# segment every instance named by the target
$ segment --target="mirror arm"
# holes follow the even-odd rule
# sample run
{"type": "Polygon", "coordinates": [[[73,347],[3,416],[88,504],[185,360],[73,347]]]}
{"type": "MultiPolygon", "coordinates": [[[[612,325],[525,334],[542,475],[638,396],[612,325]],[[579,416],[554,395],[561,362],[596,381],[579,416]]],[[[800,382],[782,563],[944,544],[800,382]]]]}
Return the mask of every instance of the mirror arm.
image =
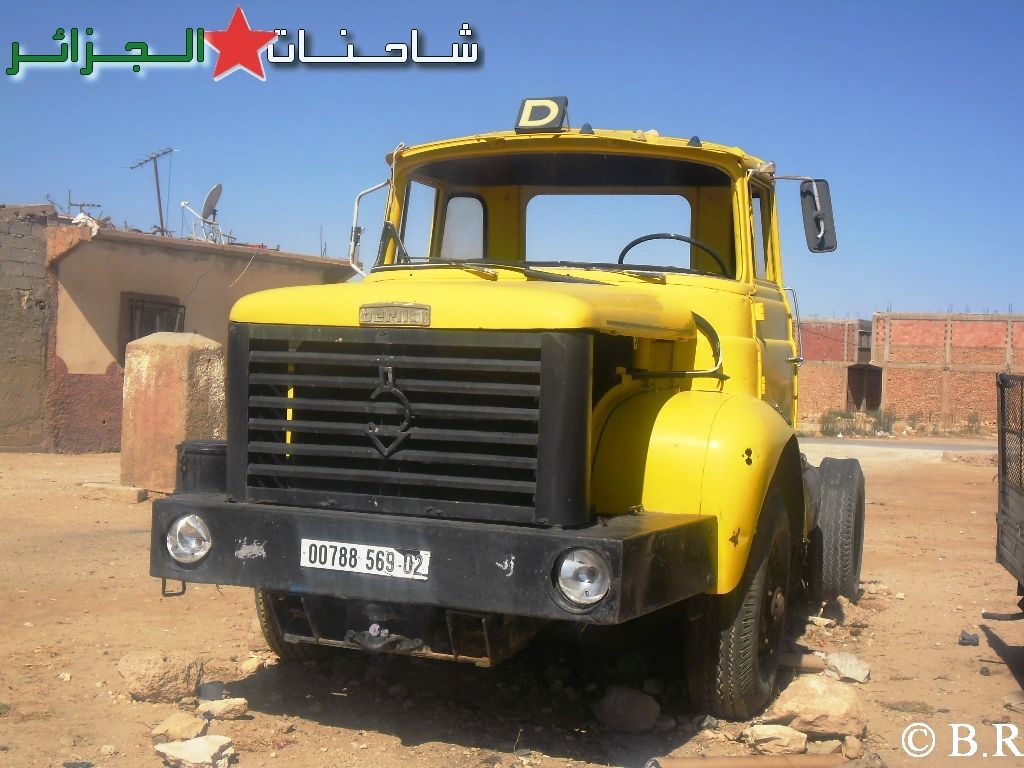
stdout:
{"type": "Polygon", "coordinates": [[[811,183],[812,194],[814,199],[815,210],[816,212],[815,217],[818,228],[817,235],[819,239],[823,238],[825,234],[825,229],[824,222],[821,215],[821,207],[817,184],[815,179],[806,176],[790,175],[774,175],[775,180],[792,180],[811,183]]]}
{"type": "Polygon", "coordinates": [[[783,291],[791,295],[792,299],[794,317],[793,322],[795,329],[795,340],[797,348],[797,353],[794,357],[787,358],[787,362],[791,363],[799,367],[806,361],[803,355],[802,332],[799,305],[796,290],[791,287],[784,287],[783,291]]]}
{"type": "Polygon", "coordinates": [[[389,179],[362,191],[356,196],[353,208],[353,215],[348,254],[348,259],[351,267],[362,277],[366,277],[366,273],[362,268],[359,262],[359,251],[361,236],[364,230],[358,223],[360,203],[364,197],[389,185],[391,180],[389,179]]]}

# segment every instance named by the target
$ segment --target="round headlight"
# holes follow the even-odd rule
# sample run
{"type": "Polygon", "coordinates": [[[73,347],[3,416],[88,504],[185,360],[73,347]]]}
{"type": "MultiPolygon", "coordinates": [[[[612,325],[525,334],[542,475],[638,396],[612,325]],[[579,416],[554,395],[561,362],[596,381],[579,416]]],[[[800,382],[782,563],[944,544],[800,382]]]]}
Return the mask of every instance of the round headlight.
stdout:
{"type": "Polygon", "coordinates": [[[557,561],[555,570],[556,584],[561,594],[570,602],[578,606],[588,607],[594,605],[606,596],[610,588],[611,576],[608,564],[600,554],[590,549],[580,548],[568,551],[557,561]]]}
{"type": "Polygon", "coordinates": [[[180,563],[189,564],[197,562],[209,552],[212,546],[212,536],[206,523],[199,515],[191,514],[180,518],[172,524],[166,538],[167,549],[172,558],[180,563]]]}

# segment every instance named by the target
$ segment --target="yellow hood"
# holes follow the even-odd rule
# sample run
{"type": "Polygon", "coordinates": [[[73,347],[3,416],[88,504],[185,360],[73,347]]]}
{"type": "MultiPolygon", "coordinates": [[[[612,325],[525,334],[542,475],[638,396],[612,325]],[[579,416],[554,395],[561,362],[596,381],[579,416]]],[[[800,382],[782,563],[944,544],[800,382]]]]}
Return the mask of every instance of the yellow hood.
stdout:
{"type": "Polygon", "coordinates": [[[450,273],[435,279],[422,273],[408,279],[376,279],[376,275],[363,282],[275,289],[252,294],[237,301],[229,317],[233,322],[350,327],[359,327],[359,307],[368,304],[418,304],[430,306],[430,328],[473,330],[559,330],[584,329],[621,335],[681,341],[692,341],[696,335],[692,311],[671,299],[679,296],[667,286],[644,284],[594,284],[529,280],[516,275],[489,280],[465,273],[454,279],[450,273]]]}

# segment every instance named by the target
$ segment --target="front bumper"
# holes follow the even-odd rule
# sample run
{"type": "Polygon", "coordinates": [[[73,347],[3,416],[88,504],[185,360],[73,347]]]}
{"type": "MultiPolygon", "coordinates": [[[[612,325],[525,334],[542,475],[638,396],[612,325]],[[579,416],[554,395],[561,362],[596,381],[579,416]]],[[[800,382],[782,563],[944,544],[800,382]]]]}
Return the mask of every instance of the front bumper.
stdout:
{"type": "Polygon", "coordinates": [[[150,574],[170,580],[244,586],[291,593],[442,607],[452,609],[616,625],[713,588],[715,519],[681,515],[649,514],[605,518],[591,526],[571,530],[419,518],[336,510],[324,511],[291,507],[229,502],[220,494],[186,493],[153,502],[150,574]],[[300,540],[306,538],[431,551],[429,580],[421,581],[303,567],[299,565],[300,540]],[[562,601],[552,582],[556,557],[573,547],[589,547],[603,554],[612,569],[612,587],[606,598],[586,611],[562,601]],[[202,561],[191,565],[180,565],[169,556],[165,543],[168,528],[179,516],[199,513],[210,527],[214,547],[202,561]]]}

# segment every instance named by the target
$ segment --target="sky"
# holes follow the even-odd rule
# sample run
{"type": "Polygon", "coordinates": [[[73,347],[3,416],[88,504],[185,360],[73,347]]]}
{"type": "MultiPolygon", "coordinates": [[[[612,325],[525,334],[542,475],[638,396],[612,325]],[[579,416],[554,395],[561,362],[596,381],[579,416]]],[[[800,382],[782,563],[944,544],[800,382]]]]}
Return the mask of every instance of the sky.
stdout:
{"type": "MultiPolygon", "coordinates": [[[[241,240],[317,255],[323,235],[329,257],[345,257],[354,194],[386,178],[385,154],[396,146],[512,127],[522,97],[567,95],[571,122],[609,128],[641,129],[735,145],[777,164],[779,173],[824,177],[830,182],[840,249],[829,255],[806,251],[795,183],[778,191],[786,284],[797,289],[804,315],[869,317],[872,311],[1024,311],[1024,287],[1016,210],[1024,89],[1021,84],[1024,2],[755,2],[678,0],[671,2],[429,2],[272,3],[243,0],[242,6],[253,29],[305,28],[319,53],[340,52],[340,26],[362,52],[382,53],[384,44],[408,39],[412,27],[419,29],[429,53],[444,53],[467,22],[484,60],[474,66],[271,65],[264,83],[240,71],[214,82],[211,50],[203,67],[131,70],[110,67],[87,79],[72,66],[26,67],[16,79],[0,74],[0,203],[33,203],[53,199],[97,202],[115,222],[148,230],[158,222],[152,169],[128,167],[154,150],[176,148],[160,168],[170,229],[180,229],[182,199],[198,208],[212,185],[223,183],[219,220],[241,240]]],[[[117,52],[126,41],[146,41],[154,53],[181,53],[186,26],[225,29],[236,2],[68,3],[4,3],[0,13],[0,69],[10,63],[12,41],[28,53],[53,53],[55,28],[92,27],[97,52],[117,52]]],[[[380,209],[369,206],[363,222],[379,225],[380,209]]]]}

